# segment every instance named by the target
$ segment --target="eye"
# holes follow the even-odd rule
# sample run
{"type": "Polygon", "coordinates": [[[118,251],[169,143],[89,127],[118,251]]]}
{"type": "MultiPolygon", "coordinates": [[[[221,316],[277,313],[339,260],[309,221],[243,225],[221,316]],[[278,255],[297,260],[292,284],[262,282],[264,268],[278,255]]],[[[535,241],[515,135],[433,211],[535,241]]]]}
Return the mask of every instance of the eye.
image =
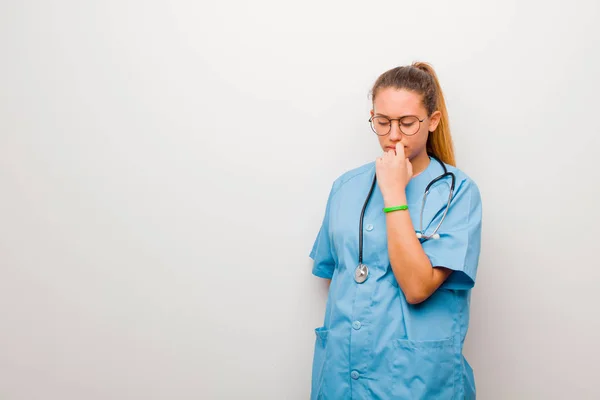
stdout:
{"type": "Polygon", "coordinates": [[[418,123],[418,119],[416,117],[410,116],[408,117],[406,117],[401,120],[401,125],[406,128],[412,127],[414,125],[418,123]]]}
{"type": "Polygon", "coordinates": [[[386,126],[390,124],[390,122],[387,118],[383,117],[375,117],[374,119],[374,123],[380,126],[386,126]]]}

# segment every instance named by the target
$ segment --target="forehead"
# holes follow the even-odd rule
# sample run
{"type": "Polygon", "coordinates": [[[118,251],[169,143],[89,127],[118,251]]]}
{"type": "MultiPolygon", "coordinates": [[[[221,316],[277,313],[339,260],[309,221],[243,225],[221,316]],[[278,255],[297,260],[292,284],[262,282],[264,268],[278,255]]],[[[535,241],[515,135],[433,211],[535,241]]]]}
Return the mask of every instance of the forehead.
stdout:
{"type": "Polygon", "coordinates": [[[385,115],[392,118],[399,117],[406,115],[416,115],[421,117],[426,114],[426,110],[422,103],[422,96],[414,92],[403,89],[389,88],[379,89],[376,95],[374,103],[374,109],[375,113],[385,115]]]}

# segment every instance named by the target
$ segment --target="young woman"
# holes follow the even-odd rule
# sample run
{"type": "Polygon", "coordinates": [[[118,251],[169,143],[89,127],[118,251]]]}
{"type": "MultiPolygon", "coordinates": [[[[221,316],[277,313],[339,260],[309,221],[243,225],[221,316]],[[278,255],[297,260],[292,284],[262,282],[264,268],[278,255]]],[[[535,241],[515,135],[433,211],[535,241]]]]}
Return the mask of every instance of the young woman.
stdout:
{"type": "Polygon", "coordinates": [[[456,168],[444,97],[433,68],[424,62],[388,70],[377,79],[372,89],[372,107],[369,123],[384,153],[374,161],[345,173],[335,180],[328,198],[324,219],[310,255],[314,262],[312,274],[330,280],[329,292],[323,326],[317,328],[312,371],[311,399],[475,399],[475,387],[473,371],[461,352],[469,323],[470,290],[474,286],[480,251],[482,206],[478,187],[466,174],[456,168]]]}

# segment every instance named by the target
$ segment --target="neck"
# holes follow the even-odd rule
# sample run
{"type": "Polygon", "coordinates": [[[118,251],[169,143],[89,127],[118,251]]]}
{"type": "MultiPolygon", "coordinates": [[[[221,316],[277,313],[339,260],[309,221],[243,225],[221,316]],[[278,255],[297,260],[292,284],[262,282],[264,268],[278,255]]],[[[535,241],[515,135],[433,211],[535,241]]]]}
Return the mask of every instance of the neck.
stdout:
{"type": "Polygon", "coordinates": [[[412,159],[411,158],[411,162],[413,170],[413,176],[417,175],[426,169],[430,162],[429,156],[428,155],[426,151],[423,151],[412,159]]]}

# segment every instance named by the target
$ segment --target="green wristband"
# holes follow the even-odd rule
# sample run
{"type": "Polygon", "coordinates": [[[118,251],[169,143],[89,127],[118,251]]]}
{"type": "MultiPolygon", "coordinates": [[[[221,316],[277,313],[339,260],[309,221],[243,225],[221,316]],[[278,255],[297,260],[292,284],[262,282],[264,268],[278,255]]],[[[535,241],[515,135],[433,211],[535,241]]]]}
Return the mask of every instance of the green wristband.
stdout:
{"type": "Polygon", "coordinates": [[[405,205],[399,205],[401,206],[396,206],[383,208],[384,213],[388,213],[394,211],[403,210],[407,210],[409,206],[405,205]]]}

